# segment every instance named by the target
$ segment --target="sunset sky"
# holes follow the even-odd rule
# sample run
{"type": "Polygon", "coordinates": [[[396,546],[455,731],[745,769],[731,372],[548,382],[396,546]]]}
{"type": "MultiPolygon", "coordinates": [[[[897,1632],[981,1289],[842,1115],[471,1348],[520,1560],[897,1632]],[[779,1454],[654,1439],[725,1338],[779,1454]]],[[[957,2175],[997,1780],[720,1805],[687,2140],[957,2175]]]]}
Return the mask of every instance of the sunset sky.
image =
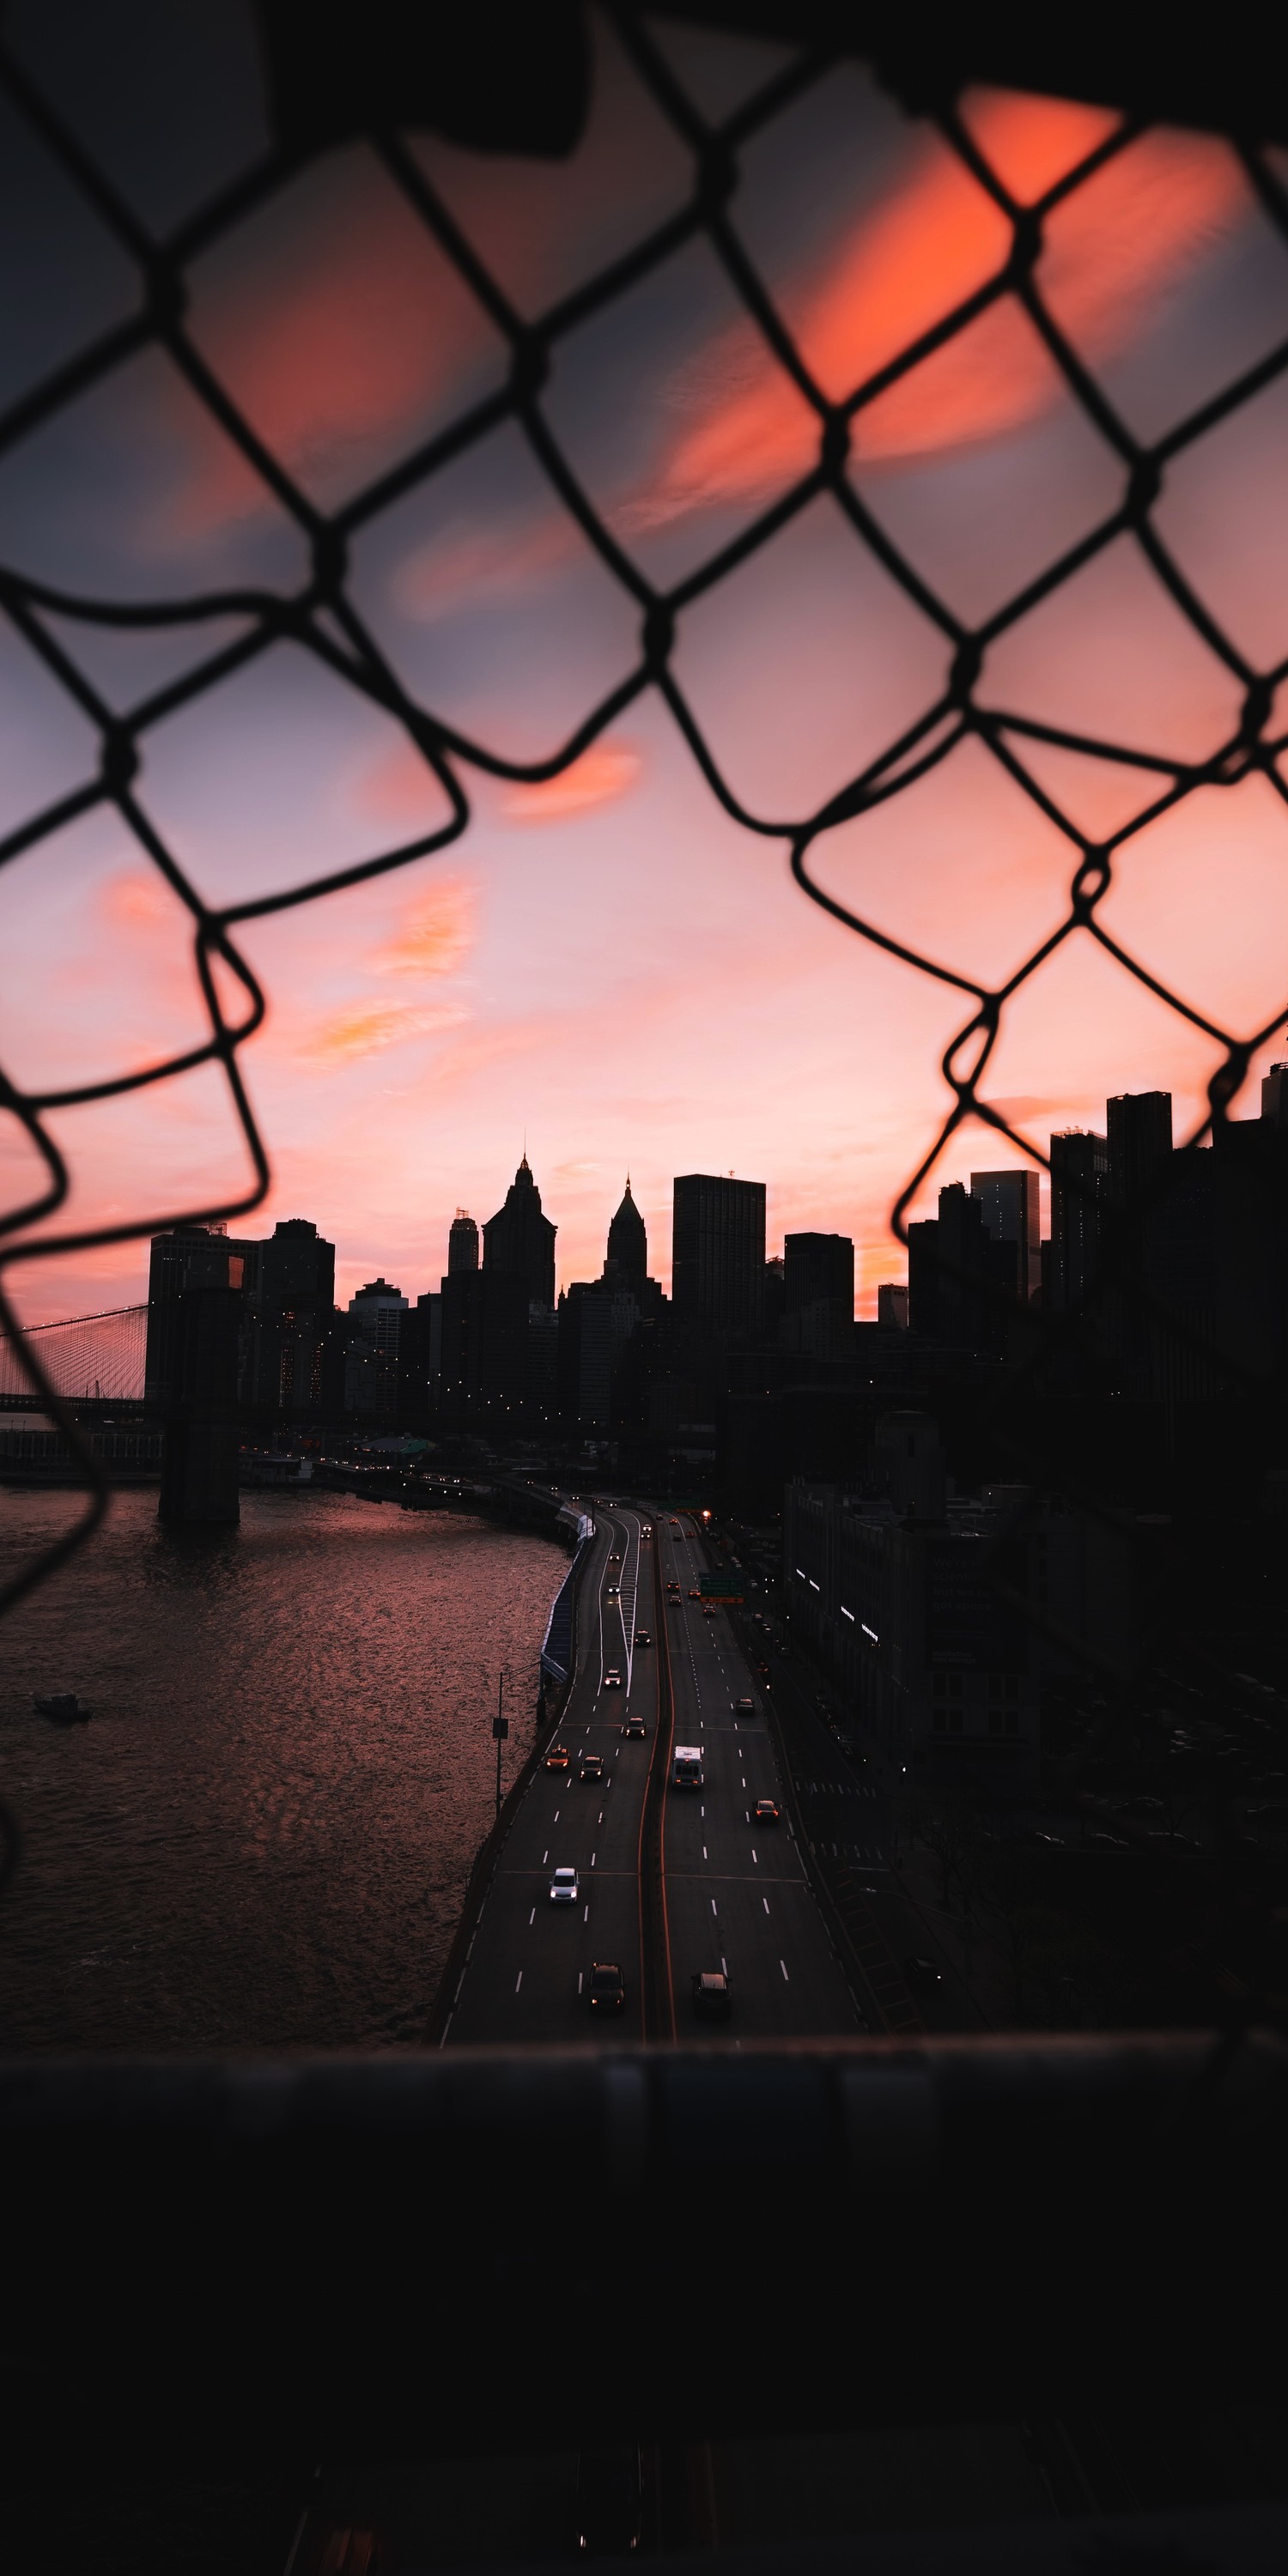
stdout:
{"type": "MultiPolygon", "coordinates": [[[[793,885],[784,838],[748,832],[719,808],[663,702],[647,694],[551,784],[501,782],[462,762],[472,825],[443,855],[237,933],[271,1006],[241,1062],[274,1165],[271,1197],[246,1230],[302,1213],[337,1242],[340,1295],[380,1270],[413,1297],[439,1280],[454,1208],[492,1214],[525,1147],[558,1232],[559,1284],[595,1273],[627,1170],[668,1282],[671,1176],[729,1169],[768,1183],[771,1250],[796,1226],[852,1232],[860,1251],[860,1313],[903,1264],[887,1214],[952,1104],[939,1065],[971,999],[854,937],[793,885]]],[[[502,379],[504,345],[369,149],[358,145],[320,158],[192,264],[189,331],[208,365],[316,504],[336,508],[502,379]]],[[[368,520],[353,542],[350,593],[418,703],[519,763],[549,757],[638,655],[638,612],[591,551],[511,424],[368,520]]],[[[703,245],[686,248],[561,342],[542,409],[562,449],[620,543],[655,583],[681,580],[811,466],[813,419],[703,245]]],[[[840,398],[989,278],[1007,253],[1007,226],[963,164],[853,66],[831,72],[748,146],[731,214],[823,390],[840,398]]],[[[674,672],[734,795],[761,821],[805,818],[936,701],[951,648],[825,498],[682,615],[674,672]]],[[[1050,308],[1137,437],[1154,439],[1275,348],[1288,330],[1288,253],[1224,143],[1160,132],[1136,142],[1051,214],[1039,280],[1050,308]]],[[[1072,400],[1033,326],[1008,299],[858,414],[852,480],[875,519],[957,618],[982,621],[1116,506],[1123,470],[1072,400]]],[[[146,733],[137,795],[208,901],[241,902],[434,830],[447,804],[402,729],[298,645],[283,643],[146,733]]],[[[134,601],[303,578],[299,534],[162,355],[149,351],[0,451],[0,560],[67,592],[134,601]]],[[[22,1089],[67,1088],[196,1044],[206,1033],[185,911],[109,807],[15,857],[0,875],[4,1069],[22,1089]]],[[[979,743],[967,742],[900,796],[815,842],[818,881],[879,928],[965,976],[1000,984],[1061,920],[1077,853],[979,743]]],[[[1209,1019],[1242,1035],[1288,1012],[1288,809],[1264,777],[1201,791],[1124,846],[1100,918],[1118,943],[1209,1019]]],[[[1123,536],[989,648],[980,699],[1151,756],[1205,759],[1238,723],[1240,688],[1123,536]]],[[[518,309],[536,315],[686,200],[687,157],[600,25],[592,123],[568,164],[484,160],[414,137],[415,154],[518,309]]],[[[157,61],[139,96],[103,61],[73,77],[46,0],[12,13],[19,51],[149,224],[164,233],[265,147],[254,49],[234,0],[199,11],[202,79],[157,61]]],[[[1170,1087],[1185,1127],[1222,1052],[1080,934],[1008,1003],[986,1096],[1040,1145],[1055,1126],[1100,1124],[1108,1091],[1170,1087]]],[[[1157,523],[1189,582],[1256,670],[1288,658],[1288,377],[1278,377],[1170,468],[1157,523]]],[[[137,303],[133,270],[6,110],[0,273],[15,321],[0,387],[6,405],[137,303]]],[[[75,1179],[55,1231],[153,1218],[239,1191],[247,1168],[220,1078],[210,1070],[50,1120],[75,1179]]],[[[95,773],[95,730],[13,627],[0,633],[0,834],[95,773]]],[[[977,92],[965,119],[1008,188],[1030,202],[1114,128],[1103,110],[977,92]]],[[[233,620],[123,637],[52,614],[47,630],[111,705],[125,710],[237,630],[233,620]]],[[[9,1272],[29,1321],[124,1303],[145,1292],[146,1247],[127,1243],[9,1272]]],[[[1088,834],[1115,829],[1159,793],[1157,770],[1030,744],[1031,773],[1088,834]]],[[[724,115],[785,59],[777,49],[657,25],[657,39],[703,114],[724,115]]],[[[1019,1156],[976,1127],[955,1138],[932,1185],[1019,1156]]],[[[0,1180],[11,1201],[35,1178],[28,1147],[9,1121],[0,1180]]]]}

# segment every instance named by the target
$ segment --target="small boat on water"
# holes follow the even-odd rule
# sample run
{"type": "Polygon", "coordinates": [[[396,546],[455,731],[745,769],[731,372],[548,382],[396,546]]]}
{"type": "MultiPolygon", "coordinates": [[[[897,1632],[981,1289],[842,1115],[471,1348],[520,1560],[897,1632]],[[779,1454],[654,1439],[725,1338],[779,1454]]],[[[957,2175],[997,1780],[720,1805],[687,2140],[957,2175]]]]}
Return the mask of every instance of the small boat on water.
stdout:
{"type": "Polygon", "coordinates": [[[92,1711],[73,1691],[34,1696],[34,1706],[38,1712],[58,1724],[86,1723],[92,1716],[92,1711]]]}

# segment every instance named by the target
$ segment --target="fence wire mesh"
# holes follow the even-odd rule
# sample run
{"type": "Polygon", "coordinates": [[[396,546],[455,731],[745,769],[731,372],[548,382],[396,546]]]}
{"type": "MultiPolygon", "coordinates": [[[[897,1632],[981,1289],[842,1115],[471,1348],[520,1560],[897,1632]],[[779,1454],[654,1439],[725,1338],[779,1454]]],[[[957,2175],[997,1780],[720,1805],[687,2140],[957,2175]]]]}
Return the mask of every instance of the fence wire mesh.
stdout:
{"type": "MultiPolygon", "coordinates": [[[[960,996],[962,1022],[942,1060],[951,1101],[934,1146],[898,1195],[891,1224],[906,1244],[908,1210],[956,1132],[972,1119],[1038,1165],[1048,1157],[988,1096],[987,1076],[1008,1005],[1068,941],[1082,937],[1221,1051],[1208,1091],[1219,1122],[1288,1004],[1255,1027],[1223,1027],[1182,996],[1100,918],[1121,849],[1201,789],[1233,789],[1255,771],[1283,802],[1275,697],[1288,665],[1256,666],[1198,591],[1161,531],[1157,509],[1169,469],[1288,368],[1288,338],[1151,441],[1136,435],[1043,288],[1043,229],[1146,130],[1130,115],[1032,203],[1019,200],[956,104],[924,120],[1004,223],[1006,250],[985,281],[838,400],[820,382],[738,229],[739,158],[835,67],[831,51],[804,50],[721,121],[700,114],[639,11],[611,4],[604,13],[692,173],[686,203],[534,319],[521,312],[398,129],[371,130],[367,139],[392,185],[508,352],[506,380],[334,510],[324,510],[241,408],[186,322],[190,269],[214,245],[230,240],[299,175],[299,154],[281,148],[165,236],[155,236],[12,52],[0,53],[3,92],[139,280],[134,315],[87,343],[0,416],[0,454],[7,454],[146,351],[161,351],[215,429],[306,542],[311,570],[299,588],[237,587],[180,599],[81,595],[0,569],[0,603],[15,632],[98,733],[98,767],[0,840],[0,862],[30,851],[97,809],[109,809],[186,910],[209,1031],[201,1043],[112,1080],[33,1091],[2,1075],[0,1097],[40,1157],[42,1184],[0,1217],[0,1267],[122,1241],[178,1223],[243,1216],[265,1196],[270,1161],[243,1084],[239,1055],[264,1020],[265,997],[237,937],[242,926],[431,856],[463,838],[471,822],[470,772],[531,784],[558,777],[646,692],[661,698],[720,807],[743,830],[783,844],[800,888],[847,930],[960,996]],[[507,424],[521,436],[545,486],[638,614],[638,658],[547,758],[510,759],[415,695],[355,601],[348,552],[358,534],[507,424]],[[669,588],[646,577],[556,434],[544,394],[563,342],[696,243],[705,244],[764,351],[816,423],[813,463],[736,534],[669,588]],[[787,816],[752,810],[731,784],[675,671],[676,647],[688,613],[822,498],[857,552],[875,560],[942,645],[942,677],[921,712],[818,809],[787,816]],[[287,639],[395,720],[441,787],[449,811],[438,828],[303,883],[219,906],[204,899],[194,866],[150,811],[145,765],[152,730],[287,639]],[[966,622],[888,533],[848,468],[867,411],[996,309],[1022,314],[1117,478],[1114,506],[979,624],[966,622]],[[1068,846],[1067,908],[1055,928],[1002,980],[992,985],[889,933],[818,880],[817,857],[840,826],[876,815],[970,738],[1068,846]],[[1009,711],[981,690],[988,654],[1108,548],[1125,538],[1192,636],[1242,693],[1238,722],[1217,750],[1191,761],[1009,711]],[[218,1205],[197,1185],[187,1206],[140,1206],[110,1225],[60,1224],[71,1175],[52,1123],[93,1101],[174,1081],[204,1064],[219,1068],[251,1160],[253,1184],[218,1205]],[[122,714],[85,675],[73,643],[83,629],[200,631],[232,615],[239,631],[122,714]],[[1119,828],[1093,839],[1038,771],[1043,746],[1150,774],[1154,792],[1119,828]]],[[[78,1454],[89,1500],[79,1524],[10,1580],[10,1602],[69,1555],[103,1509],[101,1475],[30,1339],[23,1369],[78,1454]]],[[[1266,218],[1288,243],[1288,199],[1271,155],[1231,141],[1266,218]]],[[[1033,1378],[1051,1335],[1077,1331],[1077,1316],[1047,1319],[1011,1379],[1033,1378]]],[[[19,1334],[12,1302],[0,1292],[0,1326],[19,1334]]],[[[1028,1449],[1024,1465],[1040,1483],[1044,1463],[1028,1449]]],[[[1149,1299],[1137,1264],[1130,1293],[1149,1299]]]]}

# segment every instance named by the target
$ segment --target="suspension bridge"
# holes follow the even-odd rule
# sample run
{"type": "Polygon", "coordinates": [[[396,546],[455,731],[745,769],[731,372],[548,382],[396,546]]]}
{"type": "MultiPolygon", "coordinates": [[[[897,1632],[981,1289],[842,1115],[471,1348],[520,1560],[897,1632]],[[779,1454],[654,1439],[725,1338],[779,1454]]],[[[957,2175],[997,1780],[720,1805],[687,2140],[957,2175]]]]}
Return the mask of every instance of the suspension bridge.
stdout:
{"type": "Polygon", "coordinates": [[[144,1397],[148,1306],[143,1303],[31,1327],[20,1336],[0,1335],[0,1408],[39,1409],[41,1398],[24,1359],[24,1350],[30,1346],[59,1395],[78,1402],[110,1405],[141,1404],[144,1397]]]}

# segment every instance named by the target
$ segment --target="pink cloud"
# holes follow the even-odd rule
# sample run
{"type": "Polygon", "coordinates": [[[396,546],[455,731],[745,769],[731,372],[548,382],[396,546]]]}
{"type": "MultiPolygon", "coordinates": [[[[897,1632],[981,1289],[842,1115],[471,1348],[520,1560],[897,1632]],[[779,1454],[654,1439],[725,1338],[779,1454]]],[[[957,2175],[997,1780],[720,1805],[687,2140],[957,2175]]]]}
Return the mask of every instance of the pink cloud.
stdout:
{"type": "MultiPolygon", "coordinates": [[[[1010,227],[992,199],[936,137],[922,140],[906,181],[850,235],[787,317],[811,371],[829,397],[841,400],[989,281],[1010,250],[1010,227]]],[[[1100,360],[1125,344],[1148,303],[1240,220],[1250,200],[1234,155],[1214,138],[1157,130],[1136,141],[1049,217],[1039,280],[1046,301],[1084,356],[1100,360]]],[[[679,395],[698,416],[679,434],[655,487],[634,505],[638,519],[659,521],[717,501],[762,499],[808,467],[817,452],[817,424],[801,396],[749,327],[739,322],[705,357],[679,395]]],[[[997,436],[1033,418],[1058,398],[1063,382],[1037,333],[1009,300],[987,313],[858,416],[859,457],[899,458],[997,436]]],[[[1100,139],[1108,123],[1102,112],[1057,101],[994,92],[976,97],[972,119],[979,144],[1022,201],[1033,199],[1100,139]]]]}
{"type": "Polygon", "coordinates": [[[638,754],[628,748],[595,745],[561,775],[547,781],[520,785],[510,790],[502,799],[502,811],[508,819],[525,822],[545,822],[625,794],[639,775],[642,763],[638,754]]]}
{"type": "MultiPolygon", "coordinates": [[[[329,503],[404,442],[502,364],[502,346],[484,312],[397,188],[362,147],[321,162],[247,223],[197,269],[189,327],[199,350],[260,440],[320,499],[329,503]]],[[[200,529],[246,509],[245,467],[230,447],[225,460],[204,457],[186,496],[186,524],[200,529]]]]}

